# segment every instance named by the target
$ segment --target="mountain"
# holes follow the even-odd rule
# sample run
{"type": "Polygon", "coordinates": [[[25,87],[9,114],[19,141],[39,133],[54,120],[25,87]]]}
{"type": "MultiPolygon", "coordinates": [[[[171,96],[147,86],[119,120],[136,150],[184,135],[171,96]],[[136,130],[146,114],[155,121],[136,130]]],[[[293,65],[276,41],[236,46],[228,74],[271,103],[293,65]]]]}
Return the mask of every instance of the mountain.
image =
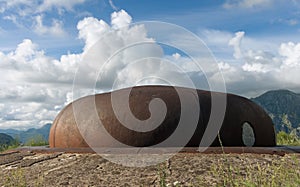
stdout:
{"type": "Polygon", "coordinates": [[[29,141],[31,139],[36,137],[41,136],[46,140],[48,140],[49,136],[50,128],[51,128],[51,124],[46,124],[42,127],[37,129],[33,128],[29,129],[25,131],[21,131],[13,129],[9,129],[1,130],[0,128],[0,133],[4,133],[18,139],[23,143],[25,143],[29,141]]]}
{"type": "Polygon", "coordinates": [[[3,145],[11,145],[14,141],[13,137],[9,136],[9,135],[2,133],[0,133],[0,147],[3,145]]]}
{"type": "Polygon", "coordinates": [[[275,128],[277,132],[282,131],[284,131],[288,133],[294,133],[298,135],[300,138],[300,94],[295,93],[288,90],[276,90],[272,91],[269,91],[255,98],[250,99],[255,102],[265,109],[268,113],[272,119],[275,125],[275,128]]]}

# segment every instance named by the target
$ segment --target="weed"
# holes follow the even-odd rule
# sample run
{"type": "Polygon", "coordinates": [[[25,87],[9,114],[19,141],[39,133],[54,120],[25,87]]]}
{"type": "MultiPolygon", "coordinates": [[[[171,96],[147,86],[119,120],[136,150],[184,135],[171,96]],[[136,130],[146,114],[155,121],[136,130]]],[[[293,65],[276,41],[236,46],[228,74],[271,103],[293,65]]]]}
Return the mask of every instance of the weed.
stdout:
{"type": "Polygon", "coordinates": [[[295,134],[293,133],[289,133],[289,134],[283,131],[280,131],[277,135],[277,144],[280,145],[287,145],[296,146],[300,146],[300,141],[299,137],[295,134]]]}
{"type": "Polygon", "coordinates": [[[159,186],[162,187],[166,187],[167,185],[166,180],[167,174],[166,169],[167,169],[165,164],[162,164],[158,166],[158,170],[159,182],[159,186]]]}
{"type": "Polygon", "coordinates": [[[8,187],[20,187],[33,186],[40,187],[38,186],[43,186],[44,181],[44,177],[42,175],[38,175],[36,179],[33,181],[28,181],[25,174],[26,173],[23,168],[17,168],[9,171],[9,175],[3,179],[1,179],[5,181],[5,182],[3,186],[8,187]]]}
{"type": "MultiPolygon", "coordinates": [[[[210,185],[212,183],[216,186],[244,186],[248,187],[265,186],[289,186],[293,187],[300,186],[300,181],[299,158],[295,155],[287,155],[278,159],[274,159],[268,162],[260,162],[258,161],[254,163],[245,164],[245,162],[241,162],[242,164],[232,163],[236,161],[230,159],[235,156],[229,154],[225,154],[221,139],[218,134],[218,138],[223,151],[220,158],[217,160],[217,164],[212,165],[210,171],[208,171],[212,179],[218,179],[213,181],[210,181],[210,185]]],[[[203,180],[198,182],[203,186],[204,184],[203,180]]],[[[206,184],[208,186],[208,180],[206,184]]]]}
{"type": "Polygon", "coordinates": [[[6,178],[5,182],[5,186],[12,187],[26,187],[27,185],[26,180],[26,176],[25,178],[24,172],[22,168],[18,168],[16,169],[11,171],[9,176],[6,178]]]}

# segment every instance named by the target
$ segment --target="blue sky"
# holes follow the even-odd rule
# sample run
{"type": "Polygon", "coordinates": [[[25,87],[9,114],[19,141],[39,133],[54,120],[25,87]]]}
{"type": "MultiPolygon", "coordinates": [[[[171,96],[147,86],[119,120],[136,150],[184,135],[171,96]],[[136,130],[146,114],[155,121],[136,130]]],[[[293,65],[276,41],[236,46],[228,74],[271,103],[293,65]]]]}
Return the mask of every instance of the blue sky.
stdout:
{"type": "MultiPolygon", "coordinates": [[[[90,70],[86,68],[97,66],[84,64],[83,60],[94,42],[103,36],[107,37],[97,47],[101,50],[96,59],[106,59],[117,50],[127,45],[132,41],[148,41],[157,42],[146,27],[126,26],[131,24],[143,25],[143,21],[157,21],[175,24],[186,29],[202,40],[214,56],[216,64],[224,79],[227,91],[248,97],[254,97],[269,90],[282,89],[288,89],[300,93],[300,24],[300,2],[296,0],[212,0],[167,1],[121,0],[12,0],[8,1],[0,0],[0,72],[2,76],[0,87],[0,128],[12,128],[25,129],[31,127],[37,127],[52,121],[58,112],[68,103],[72,101],[73,79],[78,68],[83,67],[83,72],[90,70]],[[118,33],[114,30],[123,27],[126,31],[118,33]],[[104,35],[111,32],[111,36],[104,35]]],[[[153,75],[160,67],[158,75],[175,80],[180,73],[170,75],[164,71],[170,67],[161,61],[157,62],[158,66],[151,60],[130,69],[126,59],[144,58],[148,56],[172,61],[179,67],[184,69],[199,89],[208,89],[202,74],[196,71],[188,55],[179,49],[174,49],[155,43],[141,48],[132,48],[127,51],[131,56],[118,59],[105,67],[104,78],[99,91],[106,91],[112,88],[108,86],[116,79],[119,79],[119,87],[133,86],[135,80],[147,75],[153,75]]],[[[175,35],[174,41],[196,49],[183,35],[175,35]]],[[[210,70],[206,76],[215,82],[217,72],[210,70]]],[[[90,88],[84,86],[80,88],[82,96],[90,93],[90,88]]],[[[90,79],[77,75],[82,83],[86,83],[90,79]]],[[[173,33],[169,33],[158,37],[170,37],[173,33]]],[[[203,62],[203,66],[211,67],[209,62],[203,62]]],[[[154,79],[144,83],[156,83],[154,79]]],[[[195,59],[201,59],[196,55],[195,59]]]]}
{"type": "MultiPolygon", "coordinates": [[[[275,38],[277,43],[293,40],[298,43],[300,9],[299,8],[299,2],[290,0],[286,1],[275,1],[267,0],[253,1],[257,4],[244,5],[239,1],[224,1],[220,0],[210,1],[201,1],[193,0],[185,2],[179,1],[148,1],[126,0],[128,1],[114,0],[114,5],[117,10],[123,9],[133,17],[134,22],[143,21],[155,20],[168,22],[180,25],[195,33],[202,29],[210,29],[230,32],[233,33],[242,30],[246,32],[247,36],[271,40],[275,38]]],[[[115,10],[110,5],[108,1],[93,1],[89,0],[83,1],[73,1],[79,3],[69,3],[70,8],[66,8],[58,3],[44,9],[46,10],[37,11],[38,7],[42,5],[43,1],[34,1],[37,5],[33,6],[32,3],[25,4],[32,1],[21,1],[14,1],[16,6],[6,7],[1,15],[0,24],[1,31],[0,38],[1,39],[0,48],[3,51],[9,51],[13,49],[25,38],[29,38],[34,41],[49,54],[57,57],[69,51],[74,52],[80,51],[84,44],[77,38],[78,34],[76,27],[78,21],[87,16],[92,16],[109,22],[111,13],[115,10]],[[54,19],[61,21],[63,30],[68,34],[62,37],[52,36],[48,33],[40,34],[33,32],[37,16],[42,16],[44,26],[51,26],[54,19]],[[22,8],[28,11],[25,15],[19,15],[22,8]]],[[[10,1],[0,1],[2,8],[10,1]]]]}

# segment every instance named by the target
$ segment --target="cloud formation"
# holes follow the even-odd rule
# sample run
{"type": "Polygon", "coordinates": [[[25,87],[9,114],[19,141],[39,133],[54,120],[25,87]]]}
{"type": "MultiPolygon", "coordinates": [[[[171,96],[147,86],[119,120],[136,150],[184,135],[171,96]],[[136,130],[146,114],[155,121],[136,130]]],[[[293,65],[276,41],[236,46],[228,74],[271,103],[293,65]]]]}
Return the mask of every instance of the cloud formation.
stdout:
{"type": "Polygon", "coordinates": [[[115,6],[112,0],[109,0],[109,3],[113,10],[117,11],[118,9],[119,8],[115,6]]]}
{"type": "Polygon", "coordinates": [[[35,17],[35,19],[36,23],[34,27],[34,31],[38,34],[42,35],[49,34],[54,36],[58,36],[61,37],[65,35],[66,34],[63,28],[63,22],[55,19],[52,20],[52,25],[50,26],[45,26],[43,23],[43,16],[39,15],[35,17]]]}
{"type": "MultiPolygon", "coordinates": [[[[83,40],[85,44],[82,53],[62,55],[59,60],[48,56],[33,42],[29,39],[25,39],[17,47],[14,51],[7,53],[0,52],[1,63],[0,64],[0,72],[3,77],[3,81],[0,86],[0,99],[3,106],[0,109],[1,118],[0,121],[0,128],[15,128],[30,127],[42,125],[46,122],[51,122],[59,110],[66,104],[72,101],[72,86],[75,73],[79,67],[80,69],[76,75],[83,83],[80,87],[83,95],[89,94],[93,93],[93,88],[89,88],[86,83],[90,84],[97,79],[97,70],[102,69],[103,73],[100,90],[107,91],[111,89],[115,80],[118,80],[118,87],[122,87],[133,84],[146,74],[154,74],[157,70],[156,65],[151,65],[157,60],[141,60],[135,65],[128,67],[128,64],[147,57],[160,58],[163,54],[161,49],[152,39],[147,37],[147,33],[145,29],[142,25],[129,26],[132,19],[124,10],[112,14],[110,24],[92,17],[85,18],[78,22],[77,26],[79,34],[79,38],[83,40]],[[143,42],[138,46],[133,46],[127,49],[123,52],[115,53],[124,47],[143,42]],[[107,64],[107,60],[114,54],[116,55],[107,64]],[[146,66],[148,66],[147,71],[143,72],[146,66]],[[96,53],[89,51],[94,49],[96,53]]],[[[41,21],[39,27],[44,27],[41,21]]],[[[43,32],[50,32],[48,28],[43,32]]]]}
{"type": "Polygon", "coordinates": [[[249,8],[260,7],[264,7],[272,4],[273,0],[226,0],[228,1],[224,3],[223,7],[228,8],[249,8]]]}
{"type": "Polygon", "coordinates": [[[228,45],[233,46],[234,50],[234,52],[233,56],[237,59],[241,58],[242,56],[241,50],[240,47],[241,41],[244,36],[245,33],[243,32],[237,32],[236,34],[235,32],[235,37],[231,39],[230,40],[228,44],[228,45]]]}
{"type": "MultiPolygon", "coordinates": [[[[203,72],[195,72],[196,69],[191,59],[179,51],[169,54],[152,38],[148,35],[148,31],[144,25],[130,25],[133,19],[126,11],[122,10],[112,13],[110,23],[94,17],[87,17],[79,21],[77,25],[78,33],[78,38],[84,42],[82,53],[66,54],[57,59],[49,56],[33,41],[29,39],[25,39],[12,51],[5,53],[0,51],[0,72],[2,79],[0,86],[0,128],[22,128],[37,127],[53,120],[57,113],[68,103],[73,100],[72,85],[76,71],[76,79],[79,96],[94,93],[94,86],[96,82],[96,91],[102,92],[134,85],[149,84],[165,84],[157,78],[162,77],[167,80],[171,80],[179,85],[184,86],[180,79],[183,74],[174,67],[187,73],[199,89],[209,89],[206,80],[206,76],[213,80],[218,71],[210,70],[207,75],[203,75],[203,72]]],[[[217,58],[219,67],[223,74],[228,91],[247,96],[255,96],[267,90],[282,88],[288,88],[300,91],[299,81],[300,77],[300,43],[287,42],[277,46],[277,51],[272,52],[257,48],[259,41],[248,37],[244,31],[233,33],[215,30],[204,30],[200,33],[209,47],[214,45],[212,53],[227,54],[226,58],[217,58]]],[[[58,23],[46,27],[42,21],[42,17],[36,17],[38,25],[45,34],[56,33],[50,29],[63,26],[58,23]]],[[[177,34],[174,39],[185,45],[190,45],[185,36],[177,34]]],[[[211,65],[200,57],[195,57],[206,65],[211,65]]]]}
{"type": "Polygon", "coordinates": [[[8,0],[10,1],[4,0],[0,0],[1,9],[0,10],[1,13],[12,10],[16,11],[19,15],[24,16],[35,13],[41,13],[46,11],[50,11],[51,9],[55,9],[60,12],[67,10],[68,11],[72,11],[74,6],[81,4],[82,4],[87,0],[41,0],[43,1],[37,0],[8,0]]]}
{"type": "Polygon", "coordinates": [[[51,8],[55,8],[59,11],[67,10],[69,11],[73,9],[73,7],[79,4],[83,4],[86,0],[43,0],[43,2],[38,6],[37,11],[39,12],[43,12],[45,11],[53,9],[51,8]]]}
{"type": "Polygon", "coordinates": [[[67,12],[75,12],[74,8],[78,5],[82,4],[86,2],[86,0],[12,0],[8,1],[4,0],[0,0],[0,14],[4,14],[3,15],[2,19],[11,21],[16,27],[20,28],[24,31],[28,30],[32,30],[39,35],[49,36],[54,37],[60,37],[65,36],[66,32],[63,27],[63,21],[59,19],[67,12]],[[57,15],[57,18],[50,20],[53,23],[49,24],[47,19],[44,20],[44,17],[47,18],[45,15],[50,16],[48,14],[57,15]]]}

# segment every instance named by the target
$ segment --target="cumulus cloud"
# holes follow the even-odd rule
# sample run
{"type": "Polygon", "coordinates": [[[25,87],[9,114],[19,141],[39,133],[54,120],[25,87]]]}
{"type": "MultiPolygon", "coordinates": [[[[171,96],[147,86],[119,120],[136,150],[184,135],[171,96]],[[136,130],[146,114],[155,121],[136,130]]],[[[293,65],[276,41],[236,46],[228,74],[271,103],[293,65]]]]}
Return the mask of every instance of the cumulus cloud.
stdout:
{"type": "Polygon", "coordinates": [[[129,15],[128,14],[128,13],[123,10],[120,10],[122,11],[112,13],[111,18],[111,24],[113,28],[118,29],[128,26],[131,22],[132,21],[132,17],[129,15]]]}
{"type": "Polygon", "coordinates": [[[282,43],[279,49],[279,54],[283,57],[282,59],[282,63],[280,67],[280,73],[281,81],[289,84],[286,85],[290,85],[295,87],[296,88],[300,87],[299,86],[299,82],[300,76],[299,71],[300,73],[300,43],[297,43],[290,42],[286,43],[282,43]]]}
{"type": "MultiPolygon", "coordinates": [[[[269,90],[278,89],[292,89],[293,91],[300,92],[300,86],[299,82],[300,76],[299,74],[300,70],[300,47],[300,43],[287,42],[289,43],[281,43],[275,51],[271,52],[268,50],[246,49],[248,50],[243,49],[243,45],[239,45],[239,57],[232,63],[224,65],[224,62],[220,64],[226,83],[227,89],[231,92],[247,96],[255,96],[269,90]]],[[[236,44],[240,42],[232,42],[236,44]]],[[[253,43],[254,39],[250,42],[253,43]]],[[[238,46],[237,44],[232,46],[238,46]]]]}
{"type": "MultiPolygon", "coordinates": [[[[150,68],[145,69],[146,64],[153,63],[157,61],[155,58],[160,59],[163,53],[161,47],[158,46],[153,39],[147,37],[147,31],[143,25],[135,25],[129,26],[132,19],[124,10],[112,13],[111,18],[111,24],[106,23],[105,21],[90,17],[84,19],[78,23],[77,27],[79,31],[79,37],[85,41],[84,53],[84,63],[80,66],[80,70],[77,73],[77,77],[81,77],[78,81],[87,86],[87,81],[92,83],[96,79],[100,71],[101,79],[99,82],[101,89],[111,89],[114,82],[118,83],[119,87],[123,87],[135,85],[136,80],[140,78],[146,74],[150,74],[155,72],[158,68],[150,68]],[[145,59],[152,56],[152,60],[145,59]],[[89,72],[89,77],[86,76],[86,72],[89,72]],[[131,62],[135,64],[134,66],[130,66],[131,62]]],[[[155,65],[159,67],[159,62],[155,65]]]]}
{"type": "MultiPolygon", "coordinates": [[[[77,26],[78,32],[78,37],[84,41],[83,53],[77,54],[70,54],[62,55],[60,59],[55,59],[47,56],[43,50],[39,49],[39,46],[29,39],[23,40],[14,51],[7,53],[0,52],[1,61],[0,68],[3,82],[0,86],[0,99],[4,105],[0,109],[0,113],[5,117],[0,120],[0,128],[21,127],[29,127],[41,125],[46,121],[51,121],[62,107],[76,97],[94,93],[94,90],[102,92],[125,87],[144,84],[166,84],[168,80],[181,86],[185,86],[181,78],[180,67],[190,74],[198,85],[202,85],[206,78],[202,75],[203,81],[194,79],[199,75],[193,71],[196,69],[190,59],[180,57],[179,53],[174,55],[178,60],[177,64],[172,64],[174,57],[163,60],[164,56],[163,49],[157,44],[153,38],[149,37],[145,26],[141,24],[137,25],[130,25],[132,18],[126,11],[122,10],[111,14],[111,23],[92,17],[87,17],[78,22],[77,26]],[[76,88],[78,88],[78,95],[73,96],[72,87],[76,71],[76,88]]],[[[43,26],[42,20],[39,25],[43,26]]]]}
{"type": "Polygon", "coordinates": [[[92,46],[95,42],[97,42],[104,33],[109,31],[110,27],[106,22],[102,20],[98,20],[97,18],[92,17],[88,17],[78,22],[77,27],[77,28],[79,31],[79,38],[84,40],[85,42],[85,47],[84,49],[86,50],[92,46]]]}
{"type": "Polygon", "coordinates": [[[284,61],[284,65],[292,67],[296,67],[300,66],[300,43],[294,44],[296,43],[290,42],[288,43],[282,43],[279,50],[279,54],[284,57],[285,57],[284,61]]]}
{"type": "MultiPolygon", "coordinates": [[[[72,101],[72,85],[76,70],[78,79],[84,83],[79,85],[81,89],[81,96],[87,94],[93,93],[93,88],[88,87],[88,84],[94,83],[97,78],[100,69],[102,68],[103,76],[100,82],[100,91],[107,91],[111,89],[114,82],[118,79],[118,87],[124,87],[130,85],[136,85],[138,80],[145,76],[154,74],[159,68],[159,62],[157,59],[163,55],[162,49],[156,44],[153,39],[147,37],[146,29],[141,25],[129,26],[132,18],[123,10],[119,12],[113,13],[111,17],[111,25],[104,21],[91,17],[79,21],[77,26],[80,38],[86,43],[81,54],[70,54],[62,55],[60,59],[55,59],[46,55],[44,51],[39,49],[38,45],[29,39],[25,39],[18,45],[14,51],[7,53],[0,52],[1,61],[0,66],[0,72],[2,76],[2,82],[0,85],[0,99],[3,107],[0,107],[0,113],[2,117],[0,120],[0,128],[27,128],[41,125],[47,121],[52,121],[59,110],[66,104],[72,101]],[[150,56],[154,58],[152,60],[143,59],[150,56]],[[128,47],[126,50],[117,52],[124,47],[128,47]],[[148,66],[147,71],[143,72],[146,66],[148,66]],[[130,63],[135,63],[136,65],[130,66],[130,63]],[[134,46],[137,42],[139,46],[134,46]],[[109,63],[106,61],[111,58],[109,63]],[[155,66],[151,65],[156,62],[155,66]]],[[[53,32],[44,26],[42,22],[42,17],[37,17],[41,33],[53,32]]]]}
{"type": "Polygon", "coordinates": [[[277,57],[276,57],[272,54],[271,53],[257,50],[258,51],[251,50],[249,50],[243,54],[243,59],[245,62],[245,63],[242,67],[244,71],[261,73],[265,73],[270,72],[274,70],[280,66],[281,62],[281,60],[277,57]]]}
{"type": "Polygon", "coordinates": [[[240,47],[240,45],[245,33],[243,32],[236,32],[235,35],[235,37],[230,40],[228,44],[229,45],[233,47],[234,48],[234,52],[233,56],[237,59],[241,58],[242,57],[242,53],[240,47]]]}
{"type": "Polygon", "coordinates": [[[70,89],[74,75],[76,62],[79,58],[80,55],[72,55],[62,56],[59,61],[45,55],[44,51],[40,50],[37,44],[26,38],[22,43],[20,43],[14,51],[6,54],[0,52],[1,61],[0,66],[0,73],[2,76],[2,80],[0,84],[0,101],[5,106],[0,108],[0,113],[2,117],[0,120],[0,128],[22,128],[37,127],[45,124],[45,122],[51,122],[57,113],[63,106],[66,99],[66,94],[70,89]]]}
{"type": "MultiPolygon", "coordinates": [[[[180,86],[186,86],[180,78],[183,74],[190,76],[197,88],[208,89],[207,79],[216,77],[217,72],[212,69],[205,75],[201,72],[195,72],[197,68],[190,58],[179,53],[165,54],[161,46],[152,38],[148,35],[148,31],[144,25],[130,25],[132,18],[125,10],[112,13],[110,23],[88,16],[77,23],[78,36],[84,43],[83,52],[78,54],[66,54],[57,59],[50,57],[33,41],[25,38],[16,48],[8,53],[0,52],[0,72],[2,80],[0,84],[0,128],[23,128],[36,127],[52,121],[56,115],[63,107],[74,99],[72,88],[75,72],[77,72],[75,80],[78,88],[78,96],[94,93],[95,90],[101,92],[129,86],[145,84],[166,84],[166,81],[160,79],[170,80],[180,86]]],[[[245,32],[232,33],[224,31],[208,30],[202,32],[211,45],[221,46],[218,48],[231,52],[235,56],[229,60],[225,59],[219,59],[218,66],[222,72],[226,83],[227,91],[247,96],[254,96],[267,90],[282,88],[286,85],[300,90],[299,80],[300,64],[300,43],[281,43],[278,47],[278,52],[271,53],[261,49],[255,49],[252,44],[259,42],[245,37],[245,32]],[[249,47],[254,49],[245,49],[244,43],[249,47]],[[228,45],[232,46],[233,50],[228,50],[228,45]]],[[[190,45],[185,37],[179,35],[175,39],[185,45],[190,45]]],[[[209,67],[211,63],[200,57],[196,60],[201,61],[202,65],[209,67]]]]}

